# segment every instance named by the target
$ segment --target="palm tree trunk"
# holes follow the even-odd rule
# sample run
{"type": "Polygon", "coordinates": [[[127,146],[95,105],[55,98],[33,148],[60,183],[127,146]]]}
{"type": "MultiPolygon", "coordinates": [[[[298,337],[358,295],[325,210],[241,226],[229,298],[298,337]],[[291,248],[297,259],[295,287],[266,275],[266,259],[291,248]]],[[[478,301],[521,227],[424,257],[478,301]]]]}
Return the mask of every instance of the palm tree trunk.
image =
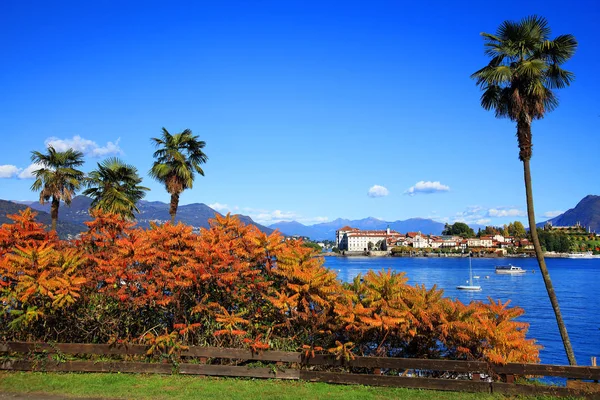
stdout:
{"type": "Polygon", "coordinates": [[[52,198],[51,207],[51,230],[56,232],[57,227],[58,213],[59,209],[60,201],[59,199],[53,196],[52,198]]]}
{"type": "Polygon", "coordinates": [[[174,193],[172,194],[171,195],[170,210],[169,212],[171,216],[171,223],[174,224],[175,222],[175,218],[178,206],[179,199],[179,195],[178,193],[174,193]]]}
{"type": "Polygon", "coordinates": [[[552,307],[554,311],[560,333],[569,363],[571,365],[576,365],[576,360],[566,328],[562,316],[558,302],[549,273],[547,269],[542,250],[539,240],[536,227],[532,190],[530,168],[530,162],[529,158],[523,159],[527,207],[529,226],[534,248],[539,266],[552,307]]]}

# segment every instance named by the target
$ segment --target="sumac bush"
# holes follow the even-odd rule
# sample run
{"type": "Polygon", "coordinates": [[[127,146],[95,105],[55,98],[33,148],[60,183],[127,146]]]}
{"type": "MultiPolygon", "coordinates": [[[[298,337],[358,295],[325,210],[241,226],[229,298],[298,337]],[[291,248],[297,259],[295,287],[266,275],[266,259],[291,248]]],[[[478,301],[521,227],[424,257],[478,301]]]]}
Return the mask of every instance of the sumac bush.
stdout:
{"type": "Polygon", "coordinates": [[[181,349],[191,345],[204,345],[251,348],[254,352],[268,349],[299,350],[309,354],[328,352],[347,359],[360,355],[484,360],[492,362],[538,362],[539,346],[526,336],[529,324],[517,321],[523,310],[498,301],[463,303],[445,298],[441,289],[407,285],[405,274],[389,271],[369,272],[348,283],[340,281],[335,272],[324,267],[322,257],[298,240],[285,240],[278,232],[268,235],[229,216],[216,218],[198,234],[184,224],[153,225],[148,229],[142,229],[116,215],[95,212],[86,232],[77,240],[62,241],[34,220],[35,213],[28,210],[11,217],[14,222],[0,227],[0,340],[15,340],[102,343],[126,342],[148,344],[152,355],[165,347],[181,349]]]}

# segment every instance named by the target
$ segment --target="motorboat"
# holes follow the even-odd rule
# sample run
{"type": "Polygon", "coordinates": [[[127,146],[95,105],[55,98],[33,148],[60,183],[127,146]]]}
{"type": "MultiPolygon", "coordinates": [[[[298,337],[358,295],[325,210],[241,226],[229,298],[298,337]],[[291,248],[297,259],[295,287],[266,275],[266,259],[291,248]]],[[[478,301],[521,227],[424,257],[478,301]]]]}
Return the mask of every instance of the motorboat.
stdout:
{"type": "Polygon", "coordinates": [[[520,267],[509,264],[510,265],[504,266],[496,266],[494,271],[498,274],[502,274],[517,275],[526,273],[527,271],[523,269],[520,267]]]}
{"type": "Polygon", "coordinates": [[[600,255],[593,255],[592,251],[589,251],[585,252],[571,253],[567,255],[567,258],[576,259],[587,259],[600,258],[600,255]]]}

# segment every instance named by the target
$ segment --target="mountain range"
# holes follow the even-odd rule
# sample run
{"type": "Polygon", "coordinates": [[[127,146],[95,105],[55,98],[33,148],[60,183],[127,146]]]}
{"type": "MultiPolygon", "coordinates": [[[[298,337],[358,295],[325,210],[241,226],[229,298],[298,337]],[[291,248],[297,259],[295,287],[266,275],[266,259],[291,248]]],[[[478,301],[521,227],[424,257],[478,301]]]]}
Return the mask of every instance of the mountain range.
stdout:
{"type": "MultiPolygon", "coordinates": [[[[90,221],[89,210],[92,200],[84,196],[76,196],[69,207],[62,203],[59,209],[59,224],[57,231],[62,238],[70,235],[74,235],[87,229],[83,222],[90,221]]],[[[209,228],[209,219],[214,218],[216,214],[222,216],[222,215],[202,202],[179,206],[177,211],[176,220],[197,228],[209,228]]],[[[140,201],[137,205],[140,213],[136,214],[136,221],[139,227],[148,228],[151,222],[163,223],[170,220],[169,209],[169,204],[161,202],[140,201]]],[[[38,202],[27,201],[15,202],[0,200],[0,206],[4,205],[8,212],[5,212],[0,207],[0,222],[9,222],[6,214],[14,214],[29,207],[39,212],[37,220],[45,224],[50,224],[50,206],[49,202],[43,205],[38,202]]],[[[274,230],[254,222],[250,217],[244,215],[236,215],[243,223],[254,225],[262,231],[269,234],[274,230]]]]}
{"type": "MultiPolygon", "coordinates": [[[[433,234],[438,235],[442,233],[445,224],[428,219],[414,218],[401,221],[388,222],[373,218],[368,218],[357,220],[337,219],[333,221],[307,226],[295,221],[289,222],[281,222],[268,226],[274,229],[279,229],[282,233],[292,236],[296,235],[309,237],[314,240],[334,240],[336,230],[345,226],[367,230],[380,230],[388,228],[403,233],[414,231],[419,231],[425,234],[433,234]]],[[[600,196],[594,195],[588,195],[578,203],[576,207],[552,219],[537,224],[538,227],[543,227],[547,222],[551,222],[554,226],[574,226],[577,222],[595,232],[600,232],[600,196]]],[[[476,231],[485,226],[469,224],[476,231]]]]}
{"type": "MultiPolygon", "coordinates": [[[[13,221],[6,216],[11,215],[18,214],[19,211],[23,211],[30,206],[28,205],[0,199],[0,225],[7,223],[12,223],[13,221]]],[[[61,219],[59,215],[57,230],[62,238],[65,238],[76,235],[87,228],[84,225],[70,222],[61,219]]],[[[40,211],[36,211],[37,213],[36,219],[37,221],[49,226],[51,223],[51,217],[48,212],[40,211]]]]}
{"type": "Polygon", "coordinates": [[[562,214],[547,221],[536,225],[539,226],[544,226],[547,222],[551,222],[553,226],[574,226],[577,222],[593,232],[600,232],[600,196],[596,195],[588,195],[581,200],[574,208],[568,210],[562,214]]]}
{"type": "MultiPolygon", "coordinates": [[[[270,233],[276,229],[285,235],[292,236],[304,236],[314,240],[335,240],[335,231],[345,226],[349,226],[365,230],[382,230],[388,228],[403,233],[414,231],[419,231],[425,234],[441,234],[445,224],[430,219],[418,218],[394,221],[385,221],[372,217],[356,220],[338,218],[333,221],[311,225],[304,225],[296,221],[275,223],[267,227],[257,223],[248,216],[242,215],[236,215],[242,222],[256,226],[265,233],[270,233]]],[[[592,231],[600,232],[600,196],[594,195],[589,195],[584,198],[573,208],[560,215],[549,220],[554,226],[572,226],[578,222],[592,231]]],[[[83,222],[90,220],[88,211],[92,200],[84,196],[76,196],[73,200],[70,207],[60,204],[58,230],[60,237],[69,237],[87,229],[83,222]]],[[[202,202],[179,206],[177,213],[176,220],[197,228],[209,226],[208,220],[221,214],[202,202]]],[[[50,225],[50,204],[42,205],[38,202],[31,201],[21,202],[0,200],[0,223],[11,222],[5,215],[14,214],[28,207],[35,209],[39,212],[37,220],[45,224],[50,225]]],[[[160,222],[170,221],[169,204],[161,202],[139,201],[138,206],[140,212],[136,217],[138,225],[145,228],[149,227],[151,221],[160,222]]],[[[545,225],[548,221],[538,223],[538,227],[545,225]]],[[[470,225],[476,230],[479,226],[470,225]]]]}
{"type": "Polygon", "coordinates": [[[343,219],[339,218],[333,221],[306,226],[295,221],[289,222],[280,222],[268,226],[273,229],[277,229],[284,234],[292,236],[296,235],[309,237],[314,240],[335,240],[335,231],[345,226],[349,226],[363,230],[385,230],[388,226],[392,230],[404,233],[414,231],[419,231],[425,234],[433,234],[437,235],[441,234],[444,228],[445,224],[428,219],[418,218],[414,218],[390,222],[371,217],[358,220],[343,219]]]}

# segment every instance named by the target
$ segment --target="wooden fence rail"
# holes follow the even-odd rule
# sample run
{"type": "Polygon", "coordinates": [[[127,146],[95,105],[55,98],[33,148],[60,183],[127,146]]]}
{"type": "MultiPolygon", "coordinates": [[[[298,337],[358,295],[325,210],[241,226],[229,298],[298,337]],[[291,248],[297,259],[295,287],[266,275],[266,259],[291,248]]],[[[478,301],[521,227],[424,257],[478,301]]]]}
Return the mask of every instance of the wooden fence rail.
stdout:
{"type": "MultiPolygon", "coordinates": [[[[561,377],[571,379],[600,380],[600,367],[532,364],[516,364],[494,365],[478,361],[466,361],[374,357],[357,357],[352,360],[336,360],[335,356],[318,354],[307,359],[300,352],[268,351],[256,353],[243,349],[191,346],[181,352],[182,360],[177,366],[167,363],[116,361],[65,361],[61,362],[40,358],[33,361],[10,357],[0,358],[0,370],[45,371],[154,373],[169,374],[176,372],[180,374],[288,379],[300,379],[309,381],[348,384],[357,384],[458,391],[516,394],[538,394],[580,396],[600,399],[599,384],[585,383],[577,388],[519,384],[510,383],[512,375],[528,375],[561,377]],[[461,373],[463,379],[447,379],[424,377],[410,377],[397,373],[400,371],[428,371],[461,373]],[[224,359],[249,362],[254,361],[273,363],[270,367],[256,367],[244,365],[206,365],[206,359],[224,359]],[[315,367],[350,367],[367,369],[373,373],[352,373],[315,370],[315,367]],[[479,379],[480,374],[491,376],[508,376],[505,382],[487,382],[479,379]],[[382,370],[396,370],[396,375],[381,375],[382,370]]],[[[2,342],[0,346],[0,354],[31,353],[114,356],[119,355],[146,355],[149,346],[139,345],[119,345],[97,344],[2,342]]]]}

